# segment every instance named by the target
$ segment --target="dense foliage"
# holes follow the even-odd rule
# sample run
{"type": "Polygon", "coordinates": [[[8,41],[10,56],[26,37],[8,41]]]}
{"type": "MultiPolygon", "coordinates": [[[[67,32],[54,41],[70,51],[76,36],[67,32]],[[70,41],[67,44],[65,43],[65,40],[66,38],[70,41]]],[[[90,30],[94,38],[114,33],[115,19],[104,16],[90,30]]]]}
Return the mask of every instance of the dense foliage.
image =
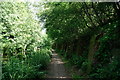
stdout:
{"type": "Polygon", "coordinates": [[[97,3],[90,2],[92,3],[82,2],[83,3],[75,2],[71,2],[63,3],[65,2],[57,3],[53,2],[55,3],[45,3],[44,6],[45,9],[42,14],[38,14],[38,17],[39,15],[41,21],[46,21],[45,28],[47,29],[47,33],[54,41],[54,43],[53,48],[64,52],[60,53],[67,58],[71,63],[77,67],[82,71],[80,75],[81,76],[97,78],[111,78],[117,79],[120,75],[119,76],[120,72],[119,68],[120,66],[119,60],[120,44],[120,32],[119,34],[120,28],[120,14],[119,16],[120,10],[120,5],[118,2],[108,3],[103,3],[95,2],[97,3]]]}
{"type": "MultiPolygon", "coordinates": [[[[63,2],[55,3],[57,2],[50,3],[46,3],[40,4],[40,8],[42,6],[40,9],[38,4],[36,7],[40,10],[37,15],[40,21],[37,20],[34,12],[30,7],[34,7],[30,3],[14,2],[0,2],[0,50],[2,51],[3,57],[2,69],[3,71],[2,79],[4,80],[13,79],[17,80],[21,79],[36,78],[42,78],[46,72],[45,70],[47,66],[50,61],[51,51],[51,47],[57,51],[71,64],[78,69],[79,69],[80,73],[76,78],[106,78],[113,79],[117,80],[120,75],[120,61],[119,63],[120,57],[120,14],[119,16],[120,10],[120,3],[116,2],[108,3],[95,2],[97,3],[89,2],[63,2]],[[47,34],[42,35],[42,29],[39,22],[45,23],[44,29],[46,27],[47,34]]],[[[0,55],[1,57],[1,52],[0,55]]]]}
{"type": "Polygon", "coordinates": [[[2,68],[3,74],[3,80],[8,80],[8,79],[12,80],[13,79],[18,80],[18,79],[37,78],[42,78],[45,72],[44,70],[45,70],[50,60],[50,58],[51,50],[50,52],[51,46],[51,42],[47,35],[42,35],[41,30],[42,32],[42,30],[39,23],[35,18],[35,17],[30,8],[30,6],[33,6],[29,3],[17,2],[0,2],[0,41],[2,49],[3,57],[3,64],[2,68]]]}

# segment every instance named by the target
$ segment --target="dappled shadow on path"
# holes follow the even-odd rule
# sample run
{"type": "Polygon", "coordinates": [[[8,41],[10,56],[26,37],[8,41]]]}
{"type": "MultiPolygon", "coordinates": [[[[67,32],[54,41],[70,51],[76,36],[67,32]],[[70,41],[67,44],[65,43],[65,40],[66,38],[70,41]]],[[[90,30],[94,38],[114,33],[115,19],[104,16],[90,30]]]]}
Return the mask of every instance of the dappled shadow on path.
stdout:
{"type": "Polygon", "coordinates": [[[64,79],[69,80],[71,78],[67,72],[64,66],[64,63],[60,58],[57,53],[53,53],[52,56],[51,62],[48,67],[48,71],[47,78],[55,79],[59,78],[57,79],[64,79]]]}

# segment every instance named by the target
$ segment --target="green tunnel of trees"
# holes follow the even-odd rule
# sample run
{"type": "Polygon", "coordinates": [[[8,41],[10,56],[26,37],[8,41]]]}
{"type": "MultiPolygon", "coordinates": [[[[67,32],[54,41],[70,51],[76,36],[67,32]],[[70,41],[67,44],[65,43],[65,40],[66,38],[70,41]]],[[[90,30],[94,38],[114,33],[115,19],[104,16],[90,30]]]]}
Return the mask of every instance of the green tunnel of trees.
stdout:
{"type": "Polygon", "coordinates": [[[119,75],[120,70],[119,69],[120,65],[119,61],[120,53],[120,6],[119,2],[110,3],[96,2],[97,3],[89,2],[70,2],[66,3],[62,2],[61,3],[57,3],[53,2],[55,3],[47,3],[45,6],[46,10],[41,14],[37,14],[39,15],[41,21],[45,20],[46,22],[45,27],[47,30],[47,34],[54,40],[53,47],[55,49],[60,52],[63,56],[79,69],[81,70],[81,74],[79,75],[86,76],[93,78],[113,78],[117,79],[119,75]]]}
{"type": "Polygon", "coordinates": [[[47,66],[50,61],[50,57],[52,53],[51,51],[53,48],[57,52],[61,54],[64,58],[68,60],[70,64],[71,64],[81,71],[78,78],[82,77],[99,78],[108,78],[117,80],[120,75],[120,61],[119,63],[120,57],[120,3],[118,2],[105,3],[101,2],[94,2],[96,3],[90,2],[58,2],[40,3],[40,5],[34,6],[38,8],[36,16],[32,16],[35,14],[30,10],[30,3],[4,2],[0,2],[0,49],[2,50],[3,56],[2,68],[3,74],[2,76],[3,80],[14,79],[18,80],[22,78],[26,79],[29,78],[43,78],[46,73],[47,66]],[[40,27],[40,22],[43,22],[45,24],[44,27],[46,30],[46,34],[42,34],[42,27],[40,27]],[[40,20],[34,19],[36,17],[40,20]],[[44,9],[39,8],[42,6],[44,9]]]}

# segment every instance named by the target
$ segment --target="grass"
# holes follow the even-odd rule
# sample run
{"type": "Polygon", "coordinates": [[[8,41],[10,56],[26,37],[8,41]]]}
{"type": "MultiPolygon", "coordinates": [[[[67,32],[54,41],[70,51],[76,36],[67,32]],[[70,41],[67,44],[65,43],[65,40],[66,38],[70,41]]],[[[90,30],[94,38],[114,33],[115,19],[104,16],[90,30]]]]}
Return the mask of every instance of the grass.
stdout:
{"type": "Polygon", "coordinates": [[[63,52],[58,52],[60,51],[57,52],[59,56],[60,56],[62,60],[65,64],[64,65],[67,70],[70,70],[67,72],[71,73],[70,76],[71,76],[73,80],[80,80],[81,78],[81,80],[85,77],[83,77],[77,74],[78,70],[75,68],[74,70],[74,65],[71,64],[70,60],[67,59],[60,54],[61,53],[63,52]]]}

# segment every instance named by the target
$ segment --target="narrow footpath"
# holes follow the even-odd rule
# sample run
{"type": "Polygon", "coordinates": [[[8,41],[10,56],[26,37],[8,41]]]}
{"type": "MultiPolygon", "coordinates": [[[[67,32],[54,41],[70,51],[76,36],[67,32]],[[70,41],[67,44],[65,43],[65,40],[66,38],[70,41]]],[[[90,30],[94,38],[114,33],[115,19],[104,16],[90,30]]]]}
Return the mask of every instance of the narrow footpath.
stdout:
{"type": "Polygon", "coordinates": [[[56,78],[63,79],[70,80],[71,77],[70,77],[68,72],[67,71],[64,66],[64,63],[60,58],[57,53],[53,53],[52,56],[51,62],[48,67],[48,71],[47,78],[56,78]]]}

